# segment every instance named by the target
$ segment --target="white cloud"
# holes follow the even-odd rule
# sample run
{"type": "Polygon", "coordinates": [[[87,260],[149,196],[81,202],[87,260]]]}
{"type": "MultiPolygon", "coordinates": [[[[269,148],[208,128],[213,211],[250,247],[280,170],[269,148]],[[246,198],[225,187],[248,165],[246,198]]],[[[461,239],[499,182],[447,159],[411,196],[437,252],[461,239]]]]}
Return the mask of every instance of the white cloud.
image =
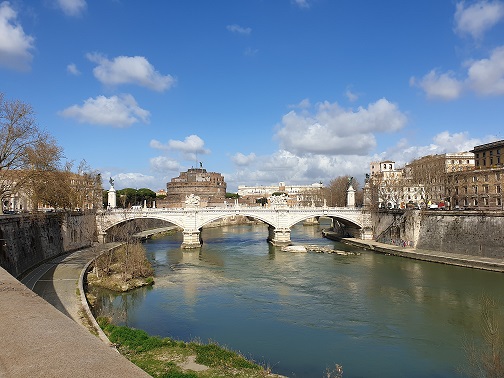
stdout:
{"type": "Polygon", "coordinates": [[[464,87],[463,82],[456,79],[453,72],[448,72],[439,74],[436,70],[432,70],[418,81],[413,77],[410,80],[410,85],[414,86],[415,85],[423,89],[428,98],[434,99],[451,100],[457,99],[462,93],[464,87]]]}
{"type": "Polygon", "coordinates": [[[239,25],[235,24],[231,25],[227,25],[226,28],[226,29],[231,32],[246,35],[250,35],[252,31],[253,30],[249,27],[243,27],[239,25]]]}
{"type": "Polygon", "coordinates": [[[427,145],[409,145],[408,141],[404,139],[400,140],[395,146],[373,157],[373,161],[386,160],[392,160],[396,162],[396,166],[400,167],[414,160],[423,156],[438,154],[463,152],[471,150],[475,146],[497,140],[499,138],[490,135],[479,138],[470,138],[468,132],[451,133],[448,131],[442,131],[434,136],[431,143],[427,145]]]}
{"type": "Polygon", "coordinates": [[[211,152],[204,148],[204,142],[201,138],[196,135],[190,135],[183,140],[185,141],[175,140],[170,140],[168,143],[169,148],[175,150],[188,153],[198,153],[207,154],[211,152]]]}
{"type": "Polygon", "coordinates": [[[80,15],[86,10],[87,6],[86,0],[56,0],[56,5],[62,10],[65,15],[70,16],[78,16],[80,15]]]}
{"type": "Polygon", "coordinates": [[[162,150],[167,150],[169,149],[168,145],[165,145],[160,142],[160,141],[154,139],[150,141],[149,146],[152,148],[162,150]]]}
{"type": "Polygon", "coordinates": [[[243,55],[248,56],[254,56],[258,54],[259,50],[260,49],[256,49],[249,47],[247,47],[244,51],[243,55]]]}
{"type": "Polygon", "coordinates": [[[236,165],[241,166],[246,166],[250,164],[256,159],[256,155],[253,153],[248,154],[250,155],[245,155],[241,153],[235,153],[237,154],[233,155],[231,159],[236,165]]]}
{"type": "Polygon", "coordinates": [[[365,108],[360,107],[356,110],[342,108],[336,103],[323,102],[319,104],[315,114],[311,115],[304,111],[301,115],[292,110],[282,118],[282,124],[276,136],[280,141],[281,148],[298,155],[309,154],[350,155],[366,155],[376,146],[375,133],[396,131],[402,128],[406,123],[407,119],[397,106],[385,99],[381,99],[365,108]]]}
{"type": "Polygon", "coordinates": [[[456,4],[455,23],[455,31],[460,34],[470,34],[474,39],[478,39],[482,38],[483,34],[504,18],[504,3],[497,1],[490,1],[482,0],[465,7],[465,2],[460,2],[456,4]]]}
{"type": "Polygon", "coordinates": [[[17,14],[8,1],[0,2],[0,64],[9,68],[20,70],[28,70],[33,57],[30,51],[34,48],[34,37],[25,34],[23,28],[17,21],[17,14]]]}
{"type": "Polygon", "coordinates": [[[345,95],[350,102],[356,102],[354,101],[358,100],[358,95],[354,93],[349,89],[347,89],[345,93],[345,95]]]}
{"type": "Polygon", "coordinates": [[[428,98],[434,99],[451,100],[459,98],[465,90],[471,90],[477,94],[481,95],[496,96],[504,94],[504,45],[493,50],[489,58],[470,61],[464,64],[467,68],[467,77],[463,80],[458,80],[453,72],[439,73],[435,70],[431,71],[420,80],[417,81],[413,76],[410,80],[410,85],[419,87],[424,90],[428,98]]]}
{"type": "MultiPolygon", "coordinates": [[[[154,176],[150,176],[139,173],[119,173],[114,175],[110,175],[114,180],[114,186],[116,189],[133,188],[139,189],[142,188],[151,188],[155,185],[156,179],[154,176]]],[[[109,177],[109,175],[105,175],[104,177],[109,177]]],[[[156,190],[155,188],[150,190],[156,190]]]]}
{"type": "Polygon", "coordinates": [[[74,63],[70,63],[72,64],[67,65],[67,72],[68,72],[73,75],[77,75],[76,76],[81,74],[77,67],[74,63]]]}
{"type": "Polygon", "coordinates": [[[321,181],[326,184],[331,180],[339,176],[348,175],[358,178],[363,177],[368,170],[369,164],[372,159],[368,156],[335,156],[308,154],[309,155],[299,156],[284,150],[280,150],[272,155],[257,157],[250,164],[241,168],[230,174],[225,174],[225,178],[228,185],[229,191],[237,190],[238,185],[270,185],[285,182],[289,184],[302,184],[307,185],[321,181]]]}
{"type": "Polygon", "coordinates": [[[151,158],[150,161],[150,165],[154,171],[161,172],[172,171],[176,171],[176,172],[180,171],[181,167],[179,162],[175,160],[168,157],[162,156],[157,156],[159,157],[151,158]]]}
{"type": "Polygon", "coordinates": [[[504,46],[500,46],[494,50],[489,59],[482,59],[471,63],[468,69],[468,84],[476,93],[484,95],[500,95],[504,94],[504,46]]]}
{"type": "Polygon", "coordinates": [[[83,106],[74,105],[65,109],[57,114],[64,117],[76,119],[79,123],[84,123],[102,125],[107,125],[117,127],[126,127],[138,122],[148,123],[150,114],[147,110],[140,108],[132,95],[126,94],[125,95],[108,97],[102,96],[85,100],[83,106]]]}
{"type": "Polygon", "coordinates": [[[157,140],[150,140],[150,147],[161,150],[167,150],[176,151],[182,153],[185,159],[193,162],[198,160],[198,155],[205,154],[210,154],[211,150],[204,148],[204,142],[201,138],[196,135],[190,135],[182,141],[178,140],[169,140],[167,144],[163,144],[163,143],[157,140]]]}
{"type": "Polygon", "coordinates": [[[306,9],[310,7],[308,0],[292,0],[293,3],[300,8],[304,8],[306,9]]]}
{"type": "Polygon", "coordinates": [[[170,88],[174,85],[176,80],[170,75],[161,75],[148,61],[145,57],[139,56],[130,57],[124,56],[119,56],[110,61],[107,58],[100,54],[87,54],[87,58],[91,61],[99,65],[93,69],[94,76],[101,82],[107,85],[134,84],[161,92],[170,88]]]}

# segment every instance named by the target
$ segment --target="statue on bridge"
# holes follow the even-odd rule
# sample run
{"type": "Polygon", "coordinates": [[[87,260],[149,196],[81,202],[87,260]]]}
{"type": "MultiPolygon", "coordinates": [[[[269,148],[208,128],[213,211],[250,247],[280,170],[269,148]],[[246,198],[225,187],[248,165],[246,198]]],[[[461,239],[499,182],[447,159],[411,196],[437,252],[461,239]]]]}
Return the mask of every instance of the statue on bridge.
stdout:
{"type": "Polygon", "coordinates": [[[191,195],[186,196],[185,205],[185,207],[199,207],[200,205],[200,197],[193,194],[189,194],[191,195]]]}
{"type": "Polygon", "coordinates": [[[287,203],[288,195],[284,194],[280,195],[274,195],[269,197],[270,205],[278,207],[287,206],[287,203]]]}

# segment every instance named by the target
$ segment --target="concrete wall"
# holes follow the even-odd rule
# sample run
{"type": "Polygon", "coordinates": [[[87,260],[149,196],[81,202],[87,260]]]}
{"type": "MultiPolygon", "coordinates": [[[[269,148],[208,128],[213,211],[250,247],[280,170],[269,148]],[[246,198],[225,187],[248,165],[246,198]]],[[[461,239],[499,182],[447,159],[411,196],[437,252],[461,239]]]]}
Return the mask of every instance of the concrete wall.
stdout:
{"type": "Polygon", "coordinates": [[[402,214],[396,213],[378,213],[373,215],[373,222],[376,240],[383,243],[415,247],[421,249],[488,257],[504,258],[504,212],[491,212],[485,213],[473,211],[426,211],[408,210],[402,214]]]}
{"type": "Polygon", "coordinates": [[[18,277],[31,268],[48,259],[65,253],[92,245],[96,233],[95,217],[93,213],[62,213],[56,213],[0,216],[0,266],[6,270],[15,277],[18,277]]]}

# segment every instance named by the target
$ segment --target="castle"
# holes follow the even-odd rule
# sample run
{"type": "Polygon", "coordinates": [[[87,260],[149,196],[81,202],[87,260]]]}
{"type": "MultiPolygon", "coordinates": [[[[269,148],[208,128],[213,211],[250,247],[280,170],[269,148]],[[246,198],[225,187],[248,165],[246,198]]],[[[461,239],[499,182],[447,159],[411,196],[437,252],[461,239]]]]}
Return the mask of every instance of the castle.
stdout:
{"type": "Polygon", "coordinates": [[[185,172],[181,172],[179,176],[171,179],[167,186],[166,196],[164,200],[158,202],[158,207],[179,208],[183,207],[187,196],[194,194],[200,198],[200,206],[204,207],[211,206],[222,206],[225,200],[227,185],[223,177],[220,173],[212,172],[208,172],[203,168],[191,168],[185,172]]]}

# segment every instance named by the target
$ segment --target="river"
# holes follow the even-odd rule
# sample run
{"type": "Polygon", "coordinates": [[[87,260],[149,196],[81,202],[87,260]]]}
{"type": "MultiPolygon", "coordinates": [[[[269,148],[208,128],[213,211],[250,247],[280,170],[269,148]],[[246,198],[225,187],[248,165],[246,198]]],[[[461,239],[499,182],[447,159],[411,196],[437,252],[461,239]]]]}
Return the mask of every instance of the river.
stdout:
{"type": "MultiPolygon", "coordinates": [[[[342,256],[336,254],[283,252],[266,242],[267,227],[262,225],[242,225],[202,230],[204,245],[194,251],[181,250],[182,234],[178,233],[146,242],[147,255],[155,268],[155,286],[120,295],[103,290],[98,291],[99,312],[113,317],[115,323],[145,330],[151,334],[185,340],[215,341],[271,368],[273,372],[291,377],[323,377],[326,371],[338,364],[343,367],[344,377],[455,377],[468,359],[463,346],[469,342],[481,340],[481,311],[480,300],[483,295],[501,301],[504,274],[419,261],[362,251],[360,255],[342,256]]],[[[342,250],[358,250],[320,237],[320,226],[295,225],[290,238],[296,244],[318,244],[342,250]]]]}

